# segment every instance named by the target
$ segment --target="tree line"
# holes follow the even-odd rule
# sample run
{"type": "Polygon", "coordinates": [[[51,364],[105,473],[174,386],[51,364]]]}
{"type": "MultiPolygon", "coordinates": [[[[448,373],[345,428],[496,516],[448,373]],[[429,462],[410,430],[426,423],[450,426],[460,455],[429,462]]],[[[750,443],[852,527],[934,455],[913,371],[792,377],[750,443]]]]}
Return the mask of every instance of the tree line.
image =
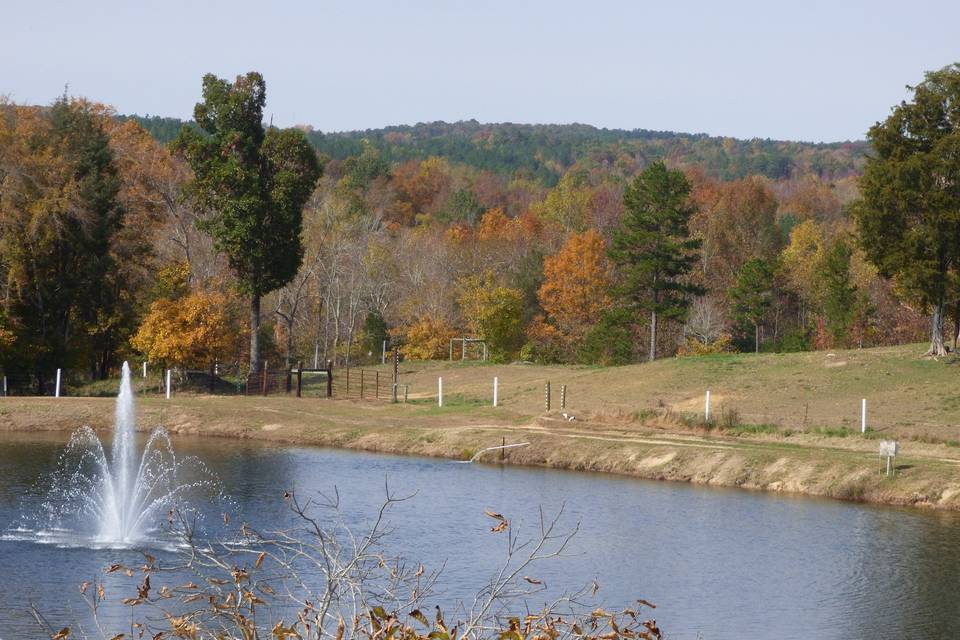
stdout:
{"type": "MultiPolygon", "coordinates": [[[[455,337],[483,338],[495,360],[619,364],[670,355],[694,355],[736,350],[779,351],[891,344],[930,338],[933,356],[947,352],[943,320],[951,314],[960,328],[960,289],[956,286],[960,231],[955,159],[960,68],[955,65],[932,73],[868,135],[872,150],[862,162],[863,173],[762,175],[725,179],[685,157],[652,158],[637,152],[571,148],[566,159],[549,162],[558,179],[540,179],[525,167],[490,169],[455,154],[400,157],[372,139],[361,139],[348,155],[317,154],[315,136],[302,128],[281,129],[264,125],[265,81],[256,72],[228,81],[206,75],[192,121],[163,145],[135,118],[120,118],[108,107],[66,95],[44,108],[3,103],[0,110],[0,366],[41,386],[61,366],[94,379],[106,376],[123,358],[143,357],[172,366],[207,368],[213,360],[258,369],[264,363],[356,362],[378,358],[384,341],[402,345],[407,358],[442,358],[455,337]]],[[[518,156],[529,150],[518,136],[518,156]]]]}

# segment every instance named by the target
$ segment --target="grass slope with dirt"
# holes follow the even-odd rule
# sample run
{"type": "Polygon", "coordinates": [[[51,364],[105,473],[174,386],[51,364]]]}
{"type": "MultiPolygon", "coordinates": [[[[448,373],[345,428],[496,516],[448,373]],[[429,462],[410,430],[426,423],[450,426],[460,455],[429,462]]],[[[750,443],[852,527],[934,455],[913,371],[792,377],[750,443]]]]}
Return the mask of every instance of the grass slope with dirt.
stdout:
{"type": "MultiPolygon", "coordinates": [[[[401,364],[401,381],[411,389],[408,403],[281,397],[229,397],[180,394],[169,400],[142,393],[137,407],[142,428],[164,425],[172,432],[466,459],[488,446],[529,441],[529,446],[484,454],[482,461],[532,465],[877,502],[960,509],[960,401],[953,390],[958,360],[921,360],[922,346],[909,345],[891,348],[791,354],[738,354],[662,360],[655,363],[611,368],[430,362],[401,364]],[[902,445],[893,478],[879,474],[878,443],[879,438],[900,440],[902,445]],[[705,425],[702,414],[705,390],[711,390],[714,420],[705,425]],[[859,434],[861,398],[868,398],[868,434],[859,434]],[[490,407],[493,376],[499,377],[501,407],[490,407]],[[437,377],[444,377],[444,407],[436,406],[437,377]],[[545,412],[545,382],[551,382],[554,410],[545,412]],[[558,406],[560,385],[567,386],[567,407],[562,413],[558,406]]],[[[0,398],[0,430],[64,430],[87,424],[99,429],[111,428],[113,403],[110,398],[0,398]]]]}

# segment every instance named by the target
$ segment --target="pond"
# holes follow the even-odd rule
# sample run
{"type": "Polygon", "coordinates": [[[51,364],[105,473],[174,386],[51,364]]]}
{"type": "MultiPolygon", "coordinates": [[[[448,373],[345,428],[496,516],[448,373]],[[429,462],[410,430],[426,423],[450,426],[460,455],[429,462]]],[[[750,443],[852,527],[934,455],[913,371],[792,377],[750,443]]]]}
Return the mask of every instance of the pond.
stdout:
{"type": "MultiPolygon", "coordinates": [[[[443,605],[475,593],[503,560],[506,537],[489,531],[494,522],[483,511],[494,510],[532,530],[541,507],[550,515],[563,508],[562,529],[580,528],[565,555],[530,569],[530,574],[548,585],[550,592],[538,596],[531,606],[541,605],[549,593],[598,581],[598,598],[609,608],[630,606],[640,597],[657,604],[654,616],[669,638],[789,638],[960,637],[960,516],[935,513],[590,474],[295,447],[283,447],[221,439],[174,438],[177,453],[198,455],[218,476],[232,499],[233,518],[264,528],[285,526],[294,518],[281,497],[287,489],[304,496],[337,488],[348,519],[359,527],[370,518],[383,499],[385,480],[396,493],[417,493],[390,511],[390,548],[412,562],[443,569],[435,600],[443,605]]],[[[0,540],[0,639],[43,638],[27,609],[32,602],[57,625],[66,625],[86,615],[77,586],[114,561],[143,562],[135,550],[96,549],[41,543],[10,533],[10,527],[41,498],[32,487],[53,468],[69,434],[0,434],[0,532],[7,531],[0,540]]]]}

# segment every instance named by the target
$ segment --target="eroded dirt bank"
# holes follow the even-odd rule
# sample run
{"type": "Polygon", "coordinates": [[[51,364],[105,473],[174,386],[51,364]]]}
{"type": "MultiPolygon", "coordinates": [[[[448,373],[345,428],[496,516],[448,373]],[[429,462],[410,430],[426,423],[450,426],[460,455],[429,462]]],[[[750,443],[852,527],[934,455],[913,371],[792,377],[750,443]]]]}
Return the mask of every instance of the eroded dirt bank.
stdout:
{"type": "MultiPolygon", "coordinates": [[[[333,447],[396,454],[468,459],[484,448],[506,443],[529,442],[528,446],[484,453],[480,462],[532,465],[560,469],[622,474],[641,478],[801,494],[867,502],[960,510],[960,451],[940,444],[906,443],[896,462],[896,475],[888,478],[879,473],[876,441],[857,437],[829,438],[807,434],[730,437],[666,430],[646,425],[604,423],[583,418],[571,423],[557,416],[532,416],[469,406],[440,409],[422,405],[397,405],[274,398],[185,397],[169,401],[149,397],[139,402],[138,415],[142,430],[161,424],[173,433],[257,440],[276,443],[333,447]]],[[[0,404],[0,431],[64,431],[86,424],[103,431],[112,426],[113,400],[108,398],[4,398],[0,404]]]]}

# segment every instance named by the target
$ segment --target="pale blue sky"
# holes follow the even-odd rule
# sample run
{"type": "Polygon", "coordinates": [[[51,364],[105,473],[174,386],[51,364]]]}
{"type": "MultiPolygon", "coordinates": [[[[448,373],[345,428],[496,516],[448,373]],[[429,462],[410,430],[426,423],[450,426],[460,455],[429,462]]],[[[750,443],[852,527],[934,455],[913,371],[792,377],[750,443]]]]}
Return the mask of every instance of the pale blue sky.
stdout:
{"type": "Polygon", "coordinates": [[[114,105],[121,112],[189,117],[199,96],[201,75],[209,71],[228,78],[252,69],[264,73],[268,85],[268,110],[277,124],[307,123],[326,131],[475,118],[484,122],[586,123],[609,127],[658,129],[735,136],[826,141],[862,138],[867,128],[907,95],[903,85],[920,82],[923,72],[960,60],[960,2],[924,0],[827,2],[726,1],[676,2],[583,1],[345,2],[317,1],[98,1],[4,0],[0,9],[4,24],[0,41],[0,92],[21,103],[50,103],[69,82],[71,92],[114,105]]]}

